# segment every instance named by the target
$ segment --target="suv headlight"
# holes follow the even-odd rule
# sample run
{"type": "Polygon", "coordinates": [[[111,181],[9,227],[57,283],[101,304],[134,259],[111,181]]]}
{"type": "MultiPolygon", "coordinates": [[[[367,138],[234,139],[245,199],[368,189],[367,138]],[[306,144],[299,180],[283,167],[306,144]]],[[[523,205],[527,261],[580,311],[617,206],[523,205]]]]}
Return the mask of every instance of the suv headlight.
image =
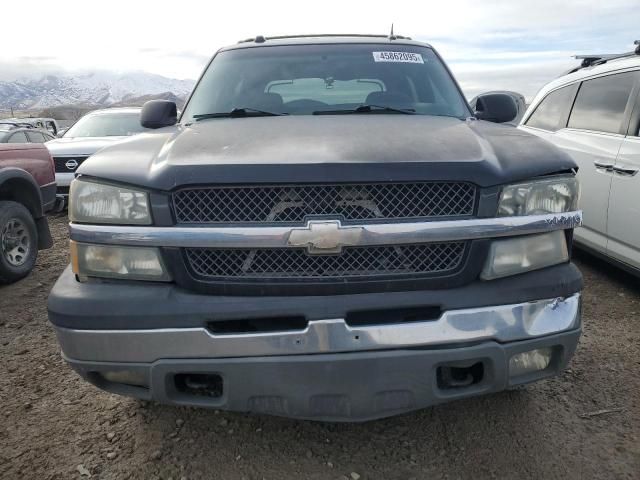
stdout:
{"type": "Polygon", "coordinates": [[[71,184],[69,198],[69,217],[72,222],[107,224],[125,224],[148,225],[152,223],[147,193],[123,187],[76,179],[71,184]]]}
{"type": "Polygon", "coordinates": [[[567,212],[576,210],[579,196],[579,185],[575,176],[561,175],[533,181],[505,186],[502,191],[498,209],[498,216],[513,216],[536,215],[567,212]]]}

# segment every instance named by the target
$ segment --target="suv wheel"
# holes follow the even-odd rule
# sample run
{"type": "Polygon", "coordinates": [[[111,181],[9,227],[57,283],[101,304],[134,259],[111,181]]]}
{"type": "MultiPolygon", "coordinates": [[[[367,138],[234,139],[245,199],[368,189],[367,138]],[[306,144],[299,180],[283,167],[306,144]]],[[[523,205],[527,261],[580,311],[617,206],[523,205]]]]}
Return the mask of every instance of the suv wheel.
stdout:
{"type": "Polygon", "coordinates": [[[35,222],[29,211],[21,204],[10,201],[0,201],[0,282],[14,282],[28,275],[33,268],[37,257],[37,231],[35,222]]]}

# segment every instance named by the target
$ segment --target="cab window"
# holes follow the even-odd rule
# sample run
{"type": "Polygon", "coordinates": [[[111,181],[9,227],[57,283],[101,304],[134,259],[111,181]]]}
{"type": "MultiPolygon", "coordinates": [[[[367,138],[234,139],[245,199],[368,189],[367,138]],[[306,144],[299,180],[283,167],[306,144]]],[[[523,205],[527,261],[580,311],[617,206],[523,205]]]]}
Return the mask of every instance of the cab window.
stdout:
{"type": "Polygon", "coordinates": [[[313,101],[329,103],[333,101],[344,104],[355,104],[364,103],[369,95],[374,92],[382,92],[386,91],[385,85],[380,81],[371,79],[337,80],[329,77],[325,79],[315,78],[307,78],[288,80],[278,80],[270,82],[265,89],[265,93],[272,93],[279,94],[285,103],[293,101],[308,99],[313,101]]]}

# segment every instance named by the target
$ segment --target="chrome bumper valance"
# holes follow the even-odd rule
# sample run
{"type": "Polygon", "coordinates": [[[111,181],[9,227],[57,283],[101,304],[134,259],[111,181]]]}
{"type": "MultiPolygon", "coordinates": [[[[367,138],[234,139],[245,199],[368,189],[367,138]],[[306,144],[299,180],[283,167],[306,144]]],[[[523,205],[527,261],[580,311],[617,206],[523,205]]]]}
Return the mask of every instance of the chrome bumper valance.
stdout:
{"type": "Polygon", "coordinates": [[[580,294],[575,294],[566,298],[558,298],[515,304],[445,311],[437,320],[397,324],[351,327],[342,319],[312,320],[304,330],[223,335],[215,335],[205,328],[170,328],[150,330],[78,330],[56,327],[56,332],[65,357],[75,360],[110,362],[152,362],[164,358],[217,358],[332,353],[463,344],[484,341],[510,342],[535,338],[580,327],[580,294]]]}

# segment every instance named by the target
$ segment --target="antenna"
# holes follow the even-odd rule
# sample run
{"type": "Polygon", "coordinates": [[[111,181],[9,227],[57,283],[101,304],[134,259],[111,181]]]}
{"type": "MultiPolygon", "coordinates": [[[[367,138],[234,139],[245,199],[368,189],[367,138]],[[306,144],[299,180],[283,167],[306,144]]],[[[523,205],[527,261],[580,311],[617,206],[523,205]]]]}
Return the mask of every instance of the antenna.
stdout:
{"type": "Polygon", "coordinates": [[[391,40],[395,40],[396,38],[394,34],[394,25],[392,22],[391,27],[391,29],[390,34],[388,38],[391,40]]]}

